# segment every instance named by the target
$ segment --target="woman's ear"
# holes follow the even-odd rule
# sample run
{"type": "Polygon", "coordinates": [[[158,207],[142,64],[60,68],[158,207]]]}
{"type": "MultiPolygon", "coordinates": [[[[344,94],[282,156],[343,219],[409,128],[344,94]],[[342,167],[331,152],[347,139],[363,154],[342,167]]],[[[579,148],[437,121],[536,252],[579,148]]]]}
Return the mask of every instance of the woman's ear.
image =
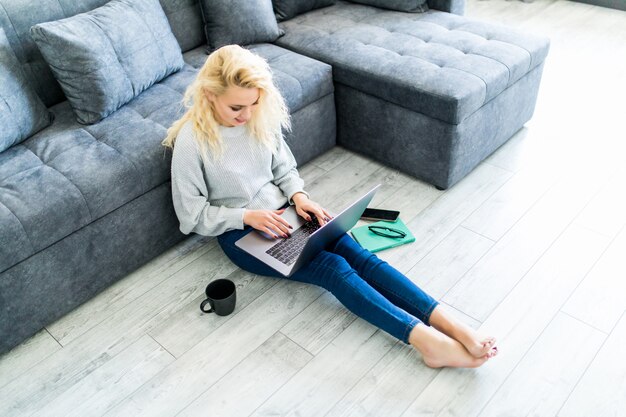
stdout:
{"type": "Polygon", "coordinates": [[[208,100],[212,102],[215,102],[216,96],[215,94],[206,89],[203,90],[203,91],[208,100]]]}

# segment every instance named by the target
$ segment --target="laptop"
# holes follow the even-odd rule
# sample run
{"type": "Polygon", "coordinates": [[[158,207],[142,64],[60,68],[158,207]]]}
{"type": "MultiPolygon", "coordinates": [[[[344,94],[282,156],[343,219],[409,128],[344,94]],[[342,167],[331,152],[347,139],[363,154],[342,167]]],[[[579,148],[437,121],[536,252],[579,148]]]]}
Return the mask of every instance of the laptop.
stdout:
{"type": "Polygon", "coordinates": [[[307,222],[297,214],[294,206],[289,206],[281,215],[293,228],[290,238],[269,238],[265,233],[254,230],[235,242],[236,246],[252,255],[285,276],[290,276],[309,261],[329,244],[348,231],[355,225],[380,186],[380,184],[371,190],[351,204],[341,212],[321,227],[313,215],[313,221],[307,222]]]}

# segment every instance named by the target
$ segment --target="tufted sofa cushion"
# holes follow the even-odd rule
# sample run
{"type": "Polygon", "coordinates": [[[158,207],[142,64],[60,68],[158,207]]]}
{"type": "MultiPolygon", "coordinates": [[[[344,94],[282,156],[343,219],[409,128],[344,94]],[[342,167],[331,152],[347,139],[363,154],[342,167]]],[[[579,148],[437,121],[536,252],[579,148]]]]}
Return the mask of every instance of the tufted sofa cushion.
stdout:
{"type": "Polygon", "coordinates": [[[368,6],[339,2],[333,6],[312,11],[280,24],[286,34],[277,40],[278,45],[312,57],[332,65],[335,81],[366,93],[451,124],[458,124],[544,61],[550,46],[547,39],[517,33],[508,28],[472,20],[461,16],[432,10],[421,14],[385,11],[368,6]]]}
{"type": "Polygon", "coordinates": [[[166,133],[166,129],[181,113],[180,103],[185,89],[195,76],[196,70],[187,65],[182,70],[150,88],[109,117],[97,124],[86,126],[77,124],[67,101],[50,108],[55,115],[54,124],[20,144],[0,154],[0,272],[109,213],[128,202],[169,180],[170,156],[160,144],[166,133]]]}
{"type": "MultiPolygon", "coordinates": [[[[331,66],[272,44],[265,43],[246,46],[250,50],[266,59],[271,67],[275,83],[283,95],[292,114],[325,96],[333,92],[332,70],[331,66]]],[[[208,58],[204,48],[198,48],[184,54],[185,61],[196,68],[200,68],[208,58]]]]}

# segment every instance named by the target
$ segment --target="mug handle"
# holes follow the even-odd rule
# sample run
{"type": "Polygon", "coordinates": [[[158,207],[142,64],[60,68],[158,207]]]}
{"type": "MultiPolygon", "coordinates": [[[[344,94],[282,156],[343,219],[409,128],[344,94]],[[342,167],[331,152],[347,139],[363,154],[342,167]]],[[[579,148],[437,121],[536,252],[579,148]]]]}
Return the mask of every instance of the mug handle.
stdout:
{"type": "Polygon", "coordinates": [[[210,300],[208,299],[206,299],[201,303],[200,307],[201,311],[205,313],[213,313],[214,311],[214,310],[210,308],[209,310],[205,310],[205,308],[206,304],[210,303],[210,300]]]}

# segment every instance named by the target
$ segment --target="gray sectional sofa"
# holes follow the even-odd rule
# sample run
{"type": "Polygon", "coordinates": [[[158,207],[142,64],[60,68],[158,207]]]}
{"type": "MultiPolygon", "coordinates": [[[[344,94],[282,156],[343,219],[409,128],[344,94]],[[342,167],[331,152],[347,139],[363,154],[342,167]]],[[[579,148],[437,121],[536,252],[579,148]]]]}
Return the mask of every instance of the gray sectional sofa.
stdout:
{"type": "MultiPolygon", "coordinates": [[[[30,28],[40,23],[55,21],[99,8],[108,0],[47,0],[34,4],[26,0],[0,0],[0,26],[6,38],[3,54],[14,55],[20,65],[7,66],[8,76],[21,71],[20,88],[35,92],[53,119],[35,128],[25,137],[16,137],[0,154],[0,353],[11,348],[182,239],[172,205],[169,179],[171,154],[160,145],[168,126],[182,114],[181,96],[206,58],[207,45],[218,39],[207,22],[224,0],[163,0],[159,1],[184,59],[181,68],[145,88],[133,90],[134,97],[92,125],[77,122],[76,97],[67,95],[68,86],[57,81],[59,65],[49,65],[38,48],[51,36],[30,28]],[[36,45],[31,34],[37,35],[41,45],[36,45]]],[[[388,10],[371,4],[393,8],[406,0],[362,0],[358,3],[327,0],[274,0],[279,38],[247,45],[267,59],[292,114],[293,130],[285,136],[299,164],[303,164],[339,143],[443,188],[453,185],[518,130],[532,115],[548,45],[548,40],[462,17],[465,0],[430,0],[421,13],[388,10]]],[[[34,105],[10,110],[28,116],[35,112],[34,105]]]]}

